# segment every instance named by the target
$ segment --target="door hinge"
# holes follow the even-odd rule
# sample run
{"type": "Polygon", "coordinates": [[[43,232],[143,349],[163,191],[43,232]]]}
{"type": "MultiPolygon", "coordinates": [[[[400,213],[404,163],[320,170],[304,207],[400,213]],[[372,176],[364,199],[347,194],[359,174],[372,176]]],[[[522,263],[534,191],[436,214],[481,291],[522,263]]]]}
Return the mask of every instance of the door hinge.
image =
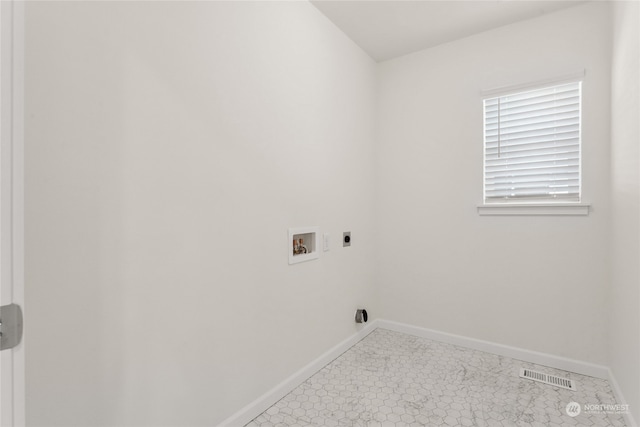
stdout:
{"type": "Polygon", "coordinates": [[[0,350],[10,349],[17,346],[21,341],[23,330],[23,320],[21,307],[15,304],[10,304],[0,307],[0,350]]]}

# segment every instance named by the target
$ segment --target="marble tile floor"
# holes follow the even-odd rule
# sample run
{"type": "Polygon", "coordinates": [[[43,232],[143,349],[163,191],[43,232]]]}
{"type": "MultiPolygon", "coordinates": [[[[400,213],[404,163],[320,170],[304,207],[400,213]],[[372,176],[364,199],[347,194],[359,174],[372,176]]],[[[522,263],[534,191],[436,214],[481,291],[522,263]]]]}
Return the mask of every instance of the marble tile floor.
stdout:
{"type": "Polygon", "coordinates": [[[603,412],[592,405],[616,404],[608,381],[554,369],[496,355],[378,328],[252,421],[245,427],[298,426],[377,426],[386,427],[415,426],[536,426],[625,426],[622,414],[603,412]],[[577,391],[572,391],[519,378],[520,366],[550,374],[569,378],[577,382],[577,391]],[[567,415],[566,408],[570,402],[576,402],[586,409],[574,417],[567,415]]]}

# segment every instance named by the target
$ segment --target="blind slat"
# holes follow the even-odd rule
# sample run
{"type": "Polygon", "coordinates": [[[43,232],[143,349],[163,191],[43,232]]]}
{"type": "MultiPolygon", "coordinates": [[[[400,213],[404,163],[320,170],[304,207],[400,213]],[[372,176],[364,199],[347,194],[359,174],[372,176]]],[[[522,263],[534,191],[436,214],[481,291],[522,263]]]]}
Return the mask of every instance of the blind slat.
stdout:
{"type": "Polygon", "coordinates": [[[487,190],[490,192],[518,189],[546,188],[559,188],[578,187],[579,183],[577,179],[560,181],[562,180],[530,182],[507,183],[487,186],[487,190]]]}
{"type": "Polygon", "coordinates": [[[497,145],[493,147],[484,149],[486,158],[491,158],[494,156],[502,156],[509,157],[509,155],[517,155],[521,153],[530,153],[533,155],[538,154],[558,152],[562,150],[566,151],[579,149],[579,144],[573,140],[567,140],[562,143],[556,144],[525,144],[518,146],[498,147],[497,145]]]}
{"type": "Polygon", "coordinates": [[[579,121],[579,116],[575,110],[569,111],[555,111],[548,114],[533,116],[528,116],[508,119],[503,117],[498,122],[498,118],[486,121],[485,124],[487,130],[506,129],[522,126],[542,125],[555,122],[559,120],[571,120],[579,121]]]}
{"type": "Polygon", "coordinates": [[[523,100],[509,100],[508,97],[501,99],[499,103],[489,106],[489,111],[497,111],[499,110],[512,112],[519,110],[536,111],[542,109],[544,105],[562,105],[574,103],[578,102],[579,95],[578,91],[573,91],[530,98],[523,100]]]}
{"type": "Polygon", "coordinates": [[[579,122],[559,125],[557,126],[550,126],[531,129],[525,129],[505,131],[500,132],[496,131],[487,131],[487,137],[496,137],[503,141],[510,141],[525,137],[554,135],[559,133],[579,131],[579,122]]]}
{"type": "Polygon", "coordinates": [[[550,144],[563,143],[569,140],[576,140],[579,145],[579,131],[574,131],[572,132],[566,132],[559,134],[558,133],[545,136],[540,136],[525,138],[521,138],[516,141],[508,141],[505,143],[498,144],[498,138],[496,137],[490,141],[485,141],[486,148],[496,148],[499,146],[502,148],[513,148],[527,146],[532,146],[538,144],[550,144]]]}
{"type": "Polygon", "coordinates": [[[494,168],[504,168],[508,171],[512,165],[537,164],[551,162],[554,164],[577,161],[579,158],[579,151],[566,151],[559,153],[553,153],[533,155],[526,155],[505,157],[507,156],[488,158],[487,161],[487,166],[494,168]]]}
{"type": "Polygon", "coordinates": [[[575,178],[573,175],[574,171],[560,172],[557,171],[552,173],[534,173],[515,175],[511,176],[507,175],[497,176],[491,177],[487,179],[486,184],[489,185],[502,183],[529,182],[541,181],[543,182],[555,180],[566,180],[575,178]]]}

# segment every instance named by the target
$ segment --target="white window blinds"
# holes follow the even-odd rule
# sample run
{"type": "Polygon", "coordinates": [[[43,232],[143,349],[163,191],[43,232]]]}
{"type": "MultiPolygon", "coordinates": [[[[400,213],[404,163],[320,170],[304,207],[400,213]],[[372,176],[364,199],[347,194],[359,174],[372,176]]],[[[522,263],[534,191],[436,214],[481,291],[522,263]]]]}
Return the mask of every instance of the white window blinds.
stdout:
{"type": "Polygon", "coordinates": [[[484,139],[485,143],[484,166],[484,193],[485,203],[505,202],[556,201],[580,201],[580,159],[581,83],[578,81],[484,99],[484,139]]]}

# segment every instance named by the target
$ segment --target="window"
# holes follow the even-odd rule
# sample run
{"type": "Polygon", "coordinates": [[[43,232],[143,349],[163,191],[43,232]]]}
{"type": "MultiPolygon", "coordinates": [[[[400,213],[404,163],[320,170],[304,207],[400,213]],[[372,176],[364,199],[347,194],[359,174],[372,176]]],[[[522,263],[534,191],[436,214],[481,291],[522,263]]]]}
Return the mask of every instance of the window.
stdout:
{"type": "Polygon", "coordinates": [[[563,202],[579,202],[581,197],[581,81],[574,81],[484,98],[484,204],[545,204],[563,202]]]}

